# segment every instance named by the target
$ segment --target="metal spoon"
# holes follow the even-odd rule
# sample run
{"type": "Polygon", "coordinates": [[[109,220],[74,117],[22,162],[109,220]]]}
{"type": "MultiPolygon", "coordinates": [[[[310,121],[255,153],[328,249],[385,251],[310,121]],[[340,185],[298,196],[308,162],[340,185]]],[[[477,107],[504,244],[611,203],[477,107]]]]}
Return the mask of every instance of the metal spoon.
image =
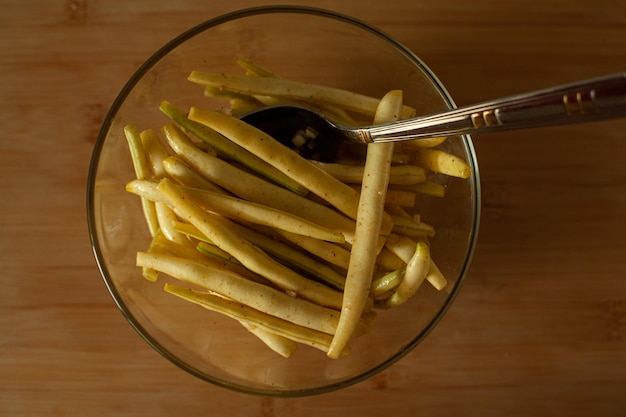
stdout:
{"type": "Polygon", "coordinates": [[[271,135],[284,144],[293,147],[292,141],[295,131],[309,127],[318,132],[317,138],[300,147],[304,157],[326,161],[334,161],[341,143],[345,140],[364,144],[381,142],[398,141],[454,135],[492,132],[585,122],[622,117],[626,116],[626,73],[621,73],[485,102],[438,113],[386,124],[354,128],[334,123],[321,114],[304,108],[292,106],[277,106],[264,108],[246,115],[241,119],[271,135]]]}

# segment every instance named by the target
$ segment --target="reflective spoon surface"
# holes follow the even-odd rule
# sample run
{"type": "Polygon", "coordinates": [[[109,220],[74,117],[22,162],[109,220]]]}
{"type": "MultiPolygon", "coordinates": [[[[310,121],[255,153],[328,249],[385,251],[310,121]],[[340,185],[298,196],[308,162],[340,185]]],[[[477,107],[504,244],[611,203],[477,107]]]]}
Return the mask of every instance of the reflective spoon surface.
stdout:
{"type": "Polygon", "coordinates": [[[587,122],[626,116],[626,72],[493,100],[425,116],[421,116],[392,123],[354,128],[335,123],[318,113],[304,108],[293,106],[279,106],[267,107],[245,115],[242,119],[280,140],[284,144],[292,147],[293,134],[298,130],[310,127],[317,131],[320,139],[307,145],[305,157],[326,161],[333,161],[341,144],[345,140],[364,144],[382,142],[399,141],[455,135],[493,132],[587,122]]]}

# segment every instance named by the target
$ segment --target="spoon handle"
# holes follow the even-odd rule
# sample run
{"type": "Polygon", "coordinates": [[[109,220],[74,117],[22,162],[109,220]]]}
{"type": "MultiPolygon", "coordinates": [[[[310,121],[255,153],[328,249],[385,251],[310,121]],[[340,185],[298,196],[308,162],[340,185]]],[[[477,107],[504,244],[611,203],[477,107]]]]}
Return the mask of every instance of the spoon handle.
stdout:
{"type": "Polygon", "coordinates": [[[584,122],[621,117],[626,116],[626,72],[560,86],[463,107],[440,113],[406,120],[389,124],[368,127],[360,130],[359,135],[367,142],[384,142],[453,135],[500,131],[584,122]]]}

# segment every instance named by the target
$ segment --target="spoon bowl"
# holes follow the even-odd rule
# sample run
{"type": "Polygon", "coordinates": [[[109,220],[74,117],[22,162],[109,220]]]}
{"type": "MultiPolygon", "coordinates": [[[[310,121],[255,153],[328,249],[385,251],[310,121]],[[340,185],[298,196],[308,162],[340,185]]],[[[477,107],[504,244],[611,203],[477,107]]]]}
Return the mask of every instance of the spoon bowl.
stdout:
{"type": "Polygon", "coordinates": [[[305,158],[325,162],[333,162],[339,152],[342,142],[346,139],[349,132],[345,127],[334,123],[319,113],[302,107],[283,105],[263,108],[249,113],[241,118],[245,122],[254,126],[275,138],[283,144],[295,150],[305,158]],[[299,131],[305,133],[296,138],[299,131]],[[307,128],[310,133],[306,134],[307,128]]]}

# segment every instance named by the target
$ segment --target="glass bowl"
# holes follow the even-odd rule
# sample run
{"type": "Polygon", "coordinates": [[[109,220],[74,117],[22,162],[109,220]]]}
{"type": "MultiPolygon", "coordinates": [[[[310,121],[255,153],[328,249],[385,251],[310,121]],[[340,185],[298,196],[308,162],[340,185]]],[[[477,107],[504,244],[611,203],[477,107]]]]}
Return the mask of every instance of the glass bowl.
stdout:
{"type": "Polygon", "coordinates": [[[478,168],[471,141],[468,136],[451,138],[442,145],[445,150],[463,157],[474,171],[466,180],[437,176],[433,179],[446,186],[445,198],[423,197],[417,201],[421,218],[435,227],[437,234],[431,241],[432,256],[449,282],[444,292],[424,284],[408,303],[379,313],[369,334],[355,339],[350,353],[339,359],[330,359],[318,350],[302,346],[289,358],[283,358],[264,346],[246,330],[229,319],[164,293],[163,286],[144,279],[135,264],[136,251],[146,250],[150,238],[138,197],[125,191],[125,185],[135,176],[123,130],[127,123],[158,130],[169,121],[158,109],[162,100],[170,100],[182,107],[201,103],[206,107],[217,106],[186,78],[192,70],[230,73],[241,72],[235,62],[238,57],[245,57],[287,78],[342,88],[377,97],[392,89],[403,89],[405,102],[415,108],[420,115],[454,107],[453,101],[439,80],[413,52],[381,31],[353,18],[320,9],[281,6],[246,9],[221,16],[196,26],[172,40],[149,58],[126,84],[113,104],[100,131],[93,153],[87,187],[88,224],[94,253],[103,278],[115,302],[128,321],[149,344],[171,362],[193,375],[217,385],[242,392],[271,396],[305,396],[336,390],[364,380],[391,365],[416,347],[437,324],[453,301],[468,269],[477,236],[479,217],[479,187],[478,168]]]}

